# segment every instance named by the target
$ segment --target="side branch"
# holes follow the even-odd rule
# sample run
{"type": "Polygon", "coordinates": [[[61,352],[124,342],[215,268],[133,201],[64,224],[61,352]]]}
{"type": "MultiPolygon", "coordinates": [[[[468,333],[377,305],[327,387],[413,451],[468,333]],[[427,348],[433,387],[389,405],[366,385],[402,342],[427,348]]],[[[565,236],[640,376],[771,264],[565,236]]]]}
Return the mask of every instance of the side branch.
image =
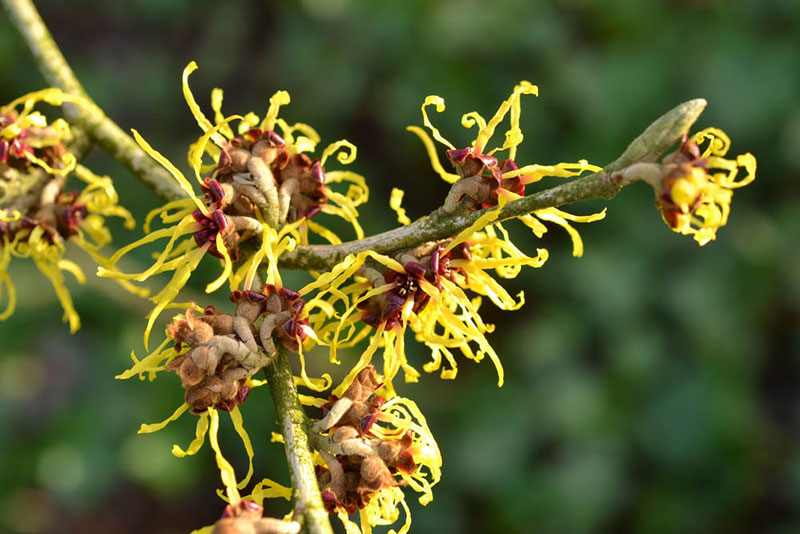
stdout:
{"type": "MultiPolygon", "coordinates": [[[[141,179],[163,199],[168,201],[183,198],[184,195],[174,179],[136,144],[134,140],[92,103],[90,107],[80,106],[73,104],[63,104],[64,114],[68,121],[77,125],[115,158],[141,179]]],[[[31,0],[0,0],[9,16],[11,21],[25,42],[38,67],[48,84],[92,102],[75,76],[31,0]]],[[[79,143],[72,149],[79,154],[86,150],[88,143],[79,139],[79,143]]]]}
{"type": "MultiPolygon", "coordinates": [[[[549,189],[520,198],[505,205],[499,213],[497,221],[510,219],[539,210],[595,198],[611,199],[628,183],[617,173],[635,163],[654,161],[672,147],[691,127],[705,108],[705,99],[695,99],[679,105],[655,121],[631,143],[622,155],[602,170],[549,189]]],[[[286,268],[312,270],[328,270],[348,255],[370,250],[384,254],[415,247],[424,243],[448,238],[467,228],[489,210],[498,208],[489,208],[465,214],[448,214],[440,207],[426,217],[421,218],[407,226],[398,228],[360,240],[334,245],[304,245],[282,255],[280,259],[280,266],[286,268]]]]}
{"type": "Polygon", "coordinates": [[[312,459],[307,431],[308,423],[306,416],[297,394],[285,347],[277,342],[277,355],[275,361],[264,370],[276,410],[278,422],[283,436],[293,490],[293,499],[295,510],[295,519],[303,523],[303,532],[310,534],[333,534],[328,514],[323,505],[312,459]]]}

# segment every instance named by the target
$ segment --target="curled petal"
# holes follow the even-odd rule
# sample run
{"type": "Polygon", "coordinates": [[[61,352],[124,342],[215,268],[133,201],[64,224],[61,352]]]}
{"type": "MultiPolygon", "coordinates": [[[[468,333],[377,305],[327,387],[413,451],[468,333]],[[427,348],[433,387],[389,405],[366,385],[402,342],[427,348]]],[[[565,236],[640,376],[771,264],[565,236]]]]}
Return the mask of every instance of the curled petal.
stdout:
{"type": "Polygon", "coordinates": [[[455,149],[455,147],[441,135],[438,129],[433,126],[428,116],[426,108],[431,105],[435,106],[437,112],[442,113],[445,109],[445,103],[443,98],[435,95],[429,95],[425,100],[421,108],[421,113],[422,111],[424,125],[429,128],[434,139],[451,149],[455,149]]]}
{"type": "Polygon", "coordinates": [[[233,266],[230,253],[227,248],[223,239],[222,232],[218,232],[216,235],[215,241],[218,251],[222,254],[224,267],[223,271],[217,279],[207,285],[206,290],[205,288],[206,293],[213,293],[223,285],[225,281],[231,277],[233,266]]]}
{"type": "MultiPolygon", "coordinates": [[[[219,138],[218,132],[228,127],[228,123],[234,120],[244,118],[238,115],[234,115],[226,118],[214,126],[209,128],[202,137],[190,147],[189,154],[189,162],[195,172],[196,180],[201,184],[203,183],[202,172],[202,156],[207,151],[208,140],[219,138]]],[[[193,189],[190,196],[194,196],[193,189]]]]}
{"type": "Polygon", "coordinates": [[[217,410],[210,406],[207,412],[210,422],[208,434],[211,447],[215,454],[215,459],[220,472],[220,476],[226,491],[227,496],[229,503],[234,504],[238,503],[241,499],[238,489],[234,470],[232,466],[223,456],[218,442],[219,416],[217,410]]]}
{"type": "Polygon", "coordinates": [[[479,130],[485,129],[486,125],[486,121],[478,112],[474,111],[466,113],[462,116],[461,124],[466,128],[470,128],[477,125],[479,130]]]}
{"type": "Polygon", "coordinates": [[[393,188],[390,197],[390,208],[397,213],[397,217],[399,224],[408,225],[412,222],[406,214],[406,210],[402,206],[402,200],[404,195],[404,191],[397,188],[393,188]]]}
{"type": "Polygon", "coordinates": [[[7,236],[2,236],[3,242],[0,248],[0,298],[2,297],[4,285],[8,294],[8,298],[5,310],[0,313],[0,320],[4,320],[11,316],[15,310],[16,300],[16,296],[15,287],[8,273],[8,267],[11,257],[11,249],[12,245],[9,241],[7,236]]]}
{"type": "Polygon", "coordinates": [[[188,410],[189,406],[185,403],[184,403],[176,409],[169,417],[160,423],[148,424],[142,424],[137,433],[142,434],[153,433],[162,429],[171,422],[176,420],[184,413],[188,410]]]}
{"type": "Polygon", "coordinates": [[[185,285],[192,273],[200,262],[208,247],[204,246],[177,259],[173,276],[169,283],[156,295],[150,298],[156,305],[148,315],[148,322],[144,334],[144,341],[146,350],[149,343],[149,336],[155,321],[163,310],[171,303],[185,285]]]}
{"type": "Polygon", "coordinates": [[[459,179],[459,175],[454,173],[447,172],[442,165],[437,152],[436,146],[428,134],[421,128],[414,126],[409,126],[406,129],[418,136],[424,145],[433,169],[444,181],[451,184],[459,179]]]}
{"type": "MultiPolygon", "coordinates": [[[[133,136],[142,149],[165,168],[176,180],[184,191],[195,203],[203,214],[208,214],[208,209],[205,205],[196,195],[191,184],[181,172],[167,159],[148,144],[136,129],[132,129],[133,136]]],[[[209,129],[213,128],[209,123],[209,129]]]]}
{"type": "Polygon", "coordinates": [[[261,125],[261,130],[274,130],[275,123],[281,106],[289,104],[291,100],[289,93],[282,90],[276,92],[271,96],[269,101],[270,103],[267,113],[264,120],[261,125]]]}
{"type": "Polygon", "coordinates": [[[357,148],[350,142],[346,140],[339,140],[329,145],[324,150],[320,159],[320,164],[324,166],[328,158],[341,149],[347,149],[347,151],[340,151],[336,158],[339,163],[346,164],[352,163],[355,160],[357,152],[357,148]]]}
{"type": "Polygon", "coordinates": [[[157,372],[163,369],[163,363],[171,356],[175,356],[177,352],[173,349],[164,350],[175,340],[167,337],[160,346],[147,356],[138,361],[134,351],[131,351],[131,358],[134,363],[133,367],[114,377],[116,379],[127,379],[137,375],[143,380],[145,378],[143,373],[149,373],[152,380],[157,372]]]}
{"type": "MultiPolygon", "coordinates": [[[[223,90],[219,88],[213,88],[211,94],[211,105],[214,112],[214,118],[216,125],[224,122],[225,118],[221,110],[223,98],[223,90]]],[[[229,125],[226,125],[220,130],[223,135],[230,139],[234,138],[234,134],[229,125]]]]}
{"type": "MultiPolygon", "coordinates": [[[[196,425],[195,434],[195,438],[185,450],[177,445],[173,445],[171,452],[173,455],[180,458],[196,454],[202,446],[209,429],[209,412],[199,415],[196,425]]],[[[185,403],[184,406],[189,407],[185,403]]]]}
{"type": "MultiPolygon", "coordinates": [[[[182,82],[183,94],[192,114],[200,127],[205,132],[211,130],[213,126],[203,113],[195,99],[188,85],[188,78],[198,67],[195,61],[191,61],[185,68],[182,75],[182,82]]],[[[217,144],[221,145],[226,141],[222,136],[215,132],[212,137],[217,144]]]]}
{"type": "Polygon", "coordinates": [[[704,150],[701,157],[706,158],[710,156],[725,156],[730,148],[730,138],[725,132],[717,128],[710,127],[696,133],[692,137],[692,141],[701,146],[707,139],[708,145],[704,150]]]}
{"type": "MultiPolygon", "coordinates": [[[[511,96],[507,100],[503,102],[498,110],[493,117],[489,121],[484,128],[481,129],[473,144],[474,149],[478,153],[482,153],[487,145],[488,141],[493,135],[496,128],[511,108],[514,103],[524,94],[532,94],[538,97],[538,87],[527,82],[521,82],[514,90],[511,96]]],[[[514,118],[518,124],[511,124],[512,129],[519,129],[518,116],[514,118]]]]}

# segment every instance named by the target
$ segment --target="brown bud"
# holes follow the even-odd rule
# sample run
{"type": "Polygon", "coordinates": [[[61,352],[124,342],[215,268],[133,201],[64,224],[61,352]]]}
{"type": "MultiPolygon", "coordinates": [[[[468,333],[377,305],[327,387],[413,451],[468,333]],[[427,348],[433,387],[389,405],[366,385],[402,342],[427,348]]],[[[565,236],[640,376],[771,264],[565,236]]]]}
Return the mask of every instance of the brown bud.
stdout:
{"type": "Polygon", "coordinates": [[[373,456],[364,459],[361,465],[360,472],[362,479],[358,487],[358,493],[369,493],[378,491],[383,487],[396,485],[396,481],[388,469],[385,463],[377,456],[373,456]]]}
{"type": "Polygon", "coordinates": [[[215,335],[226,335],[234,333],[233,320],[233,316],[230,314],[216,314],[212,315],[205,315],[201,318],[203,322],[209,325],[212,329],[215,335]]]}
{"type": "Polygon", "coordinates": [[[352,406],[339,422],[341,423],[350,424],[362,429],[363,432],[378,417],[376,415],[379,410],[379,407],[367,402],[354,402],[352,406]],[[371,423],[368,425],[364,423],[371,423]]]}
{"type": "Polygon", "coordinates": [[[378,454],[385,463],[389,465],[393,465],[402,451],[407,448],[398,440],[390,440],[388,441],[382,441],[378,447],[378,454]]]}
{"type": "Polygon", "coordinates": [[[284,147],[276,147],[273,143],[266,139],[262,139],[254,144],[251,151],[253,156],[261,158],[267,166],[268,166],[274,162],[282,151],[284,147]]]}
{"type": "Polygon", "coordinates": [[[236,315],[244,318],[249,322],[253,322],[261,315],[263,308],[263,302],[253,302],[245,298],[239,299],[236,309],[236,315]]]}
{"type": "Polygon", "coordinates": [[[184,354],[177,356],[165,365],[165,370],[170,371],[174,371],[180,368],[180,367],[187,358],[187,354],[184,354]]]}
{"type": "Polygon", "coordinates": [[[243,194],[239,194],[234,199],[228,212],[229,213],[242,216],[255,217],[255,208],[252,200],[243,194]]]}
{"type": "Polygon", "coordinates": [[[213,374],[219,361],[214,357],[208,346],[204,345],[193,349],[188,353],[189,357],[199,369],[209,375],[213,374]]]}
{"type": "Polygon", "coordinates": [[[339,443],[355,438],[359,436],[359,432],[354,428],[350,426],[342,426],[337,429],[331,436],[331,440],[335,443],[339,443]]]}
{"type": "Polygon", "coordinates": [[[277,292],[269,293],[265,306],[266,310],[271,313],[278,313],[283,310],[283,304],[282,300],[280,296],[277,292]]]}
{"type": "Polygon", "coordinates": [[[235,148],[229,152],[229,154],[231,161],[230,165],[231,169],[234,173],[241,173],[247,171],[247,164],[250,157],[250,152],[243,148],[235,148]]]}
{"type": "MultiPolygon", "coordinates": [[[[192,357],[187,357],[180,366],[179,371],[179,375],[184,388],[193,386],[198,384],[202,381],[206,374],[203,368],[200,368],[193,359],[192,357]]],[[[197,350],[204,349],[204,346],[197,349],[193,349],[192,353],[197,350]]]]}
{"type": "Polygon", "coordinates": [[[211,377],[211,379],[207,379],[197,385],[186,389],[185,398],[186,403],[189,405],[191,413],[198,414],[205,412],[207,408],[216,404],[219,400],[219,393],[214,391],[209,387],[208,382],[215,377],[211,377]]]}
{"type": "Polygon", "coordinates": [[[378,381],[377,373],[372,365],[368,365],[359,373],[354,381],[343,395],[349,398],[356,402],[363,402],[367,400],[381,384],[378,381]]]}
{"type": "Polygon", "coordinates": [[[179,342],[184,342],[194,347],[208,342],[214,334],[213,329],[205,322],[195,317],[191,307],[186,313],[184,317],[175,321],[168,326],[168,335],[179,342]]]}

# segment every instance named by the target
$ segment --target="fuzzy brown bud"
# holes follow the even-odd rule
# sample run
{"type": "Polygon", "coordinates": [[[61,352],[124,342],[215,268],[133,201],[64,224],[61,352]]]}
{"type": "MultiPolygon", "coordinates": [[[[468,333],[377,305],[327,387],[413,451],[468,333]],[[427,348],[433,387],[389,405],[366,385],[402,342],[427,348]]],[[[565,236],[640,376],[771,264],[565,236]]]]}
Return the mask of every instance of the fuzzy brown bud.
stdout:
{"type": "Polygon", "coordinates": [[[267,139],[262,139],[254,144],[251,150],[252,157],[257,157],[262,159],[266,165],[271,165],[276,160],[278,156],[285,148],[276,146],[272,142],[267,139]]]}
{"type": "Polygon", "coordinates": [[[186,313],[184,317],[173,322],[167,327],[167,334],[178,342],[184,342],[193,347],[206,343],[213,337],[214,333],[213,328],[205,322],[195,317],[191,307],[186,313]]]}
{"type": "Polygon", "coordinates": [[[355,380],[345,392],[344,396],[349,398],[355,402],[365,402],[381,385],[378,381],[377,374],[373,366],[369,365],[362,370],[357,376],[355,380]]]}
{"type": "Polygon", "coordinates": [[[384,462],[377,456],[372,456],[364,459],[360,466],[361,481],[358,487],[358,492],[362,494],[375,492],[379,490],[383,487],[393,486],[398,485],[384,462]]]}
{"type": "MultiPolygon", "coordinates": [[[[192,355],[187,354],[179,369],[179,375],[184,388],[193,386],[199,384],[205,376],[204,370],[197,365],[191,356],[192,355]]],[[[204,347],[202,347],[193,350],[200,350],[204,347]]]]}
{"type": "Polygon", "coordinates": [[[231,170],[235,173],[242,173],[247,171],[247,164],[250,158],[250,152],[243,148],[237,148],[230,151],[229,154],[231,162],[230,163],[231,170]]]}
{"type": "Polygon", "coordinates": [[[356,438],[359,436],[358,430],[353,427],[349,426],[344,426],[338,428],[331,436],[331,440],[335,443],[341,443],[348,440],[356,438]]]}
{"type": "Polygon", "coordinates": [[[245,298],[239,299],[236,309],[236,315],[244,318],[249,322],[255,321],[261,314],[263,310],[263,303],[259,302],[252,302],[245,298]]]}

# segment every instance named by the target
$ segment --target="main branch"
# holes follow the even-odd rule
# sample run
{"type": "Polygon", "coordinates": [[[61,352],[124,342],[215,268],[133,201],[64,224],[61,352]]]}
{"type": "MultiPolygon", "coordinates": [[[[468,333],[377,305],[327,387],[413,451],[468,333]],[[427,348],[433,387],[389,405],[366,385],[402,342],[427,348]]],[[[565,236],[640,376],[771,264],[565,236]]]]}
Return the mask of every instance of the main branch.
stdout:
{"type": "Polygon", "coordinates": [[[277,414],[278,423],[282,434],[291,477],[296,520],[301,520],[305,534],[333,534],[328,514],[323,505],[312,459],[307,430],[308,421],[298,397],[287,355],[287,349],[277,342],[278,351],[274,362],[264,369],[277,414]]]}
{"type": "MultiPolygon", "coordinates": [[[[705,108],[705,99],[693,99],[677,106],[655,121],[631,143],[622,155],[602,170],[549,189],[520,198],[505,205],[497,217],[498,222],[550,207],[556,207],[594,198],[611,199],[627,184],[618,172],[635,163],[654,161],[672,147],[691,127],[705,108]]],[[[359,240],[335,245],[312,245],[298,246],[294,251],[283,254],[280,258],[280,265],[285,268],[323,270],[329,269],[348,255],[370,250],[385,254],[415,247],[424,243],[449,238],[467,228],[489,210],[499,208],[489,208],[464,214],[447,214],[443,209],[439,209],[409,225],[359,240]]]]}

